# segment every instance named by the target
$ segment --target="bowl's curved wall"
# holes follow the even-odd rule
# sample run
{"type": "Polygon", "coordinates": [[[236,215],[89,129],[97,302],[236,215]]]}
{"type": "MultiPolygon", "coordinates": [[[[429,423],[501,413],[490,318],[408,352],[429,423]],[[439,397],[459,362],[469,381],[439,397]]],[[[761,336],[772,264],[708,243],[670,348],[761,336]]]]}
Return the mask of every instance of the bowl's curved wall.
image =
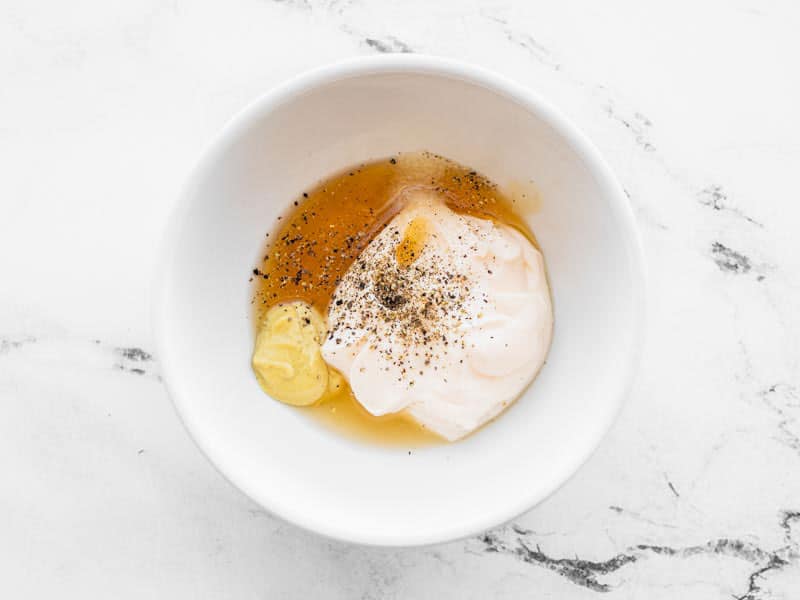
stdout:
{"type": "Polygon", "coordinates": [[[623,194],[594,150],[573,128],[531,93],[481,71],[440,60],[421,57],[386,57],[351,62],[310,73],[263,97],[234,120],[207,152],[187,185],[169,228],[155,298],[157,341],[169,389],[179,411],[198,444],[228,478],[266,508],[295,523],[330,536],[365,543],[405,545],[440,541],[473,533],[509,519],[545,497],[565,481],[592,452],[615,417],[631,378],[642,330],[642,266],[634,222],[623,194]],[[249,369],[252,338],[249,274],[276,218],[302,190],[334,172],[366,160],[414,150],[429,150],[470,166],[502,185],[534,182],[542,197],[541,208],[527,217],[543,249],[552,288],[556,324],[548,362],[527,393],[498,420],[461,443],[411,452],[361,445],[324,430],[292,408],[267,399],[249,369]]]}

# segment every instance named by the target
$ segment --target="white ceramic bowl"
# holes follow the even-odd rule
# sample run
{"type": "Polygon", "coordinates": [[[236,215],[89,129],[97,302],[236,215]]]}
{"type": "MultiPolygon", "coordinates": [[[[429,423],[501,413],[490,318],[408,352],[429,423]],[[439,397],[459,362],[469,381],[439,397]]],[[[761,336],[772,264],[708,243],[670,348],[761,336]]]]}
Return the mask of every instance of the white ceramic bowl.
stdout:
{"type": "Polygon", "coordinates": [[[158,354],[167,385],[179,413],[200,448],[229,480],[269,511],[300,526],[339,539],[374,545],[414,545],[438,542],[473,534],[511,519],[542,500],[565,482],[592,453],[617,414],[633,375],[643,330],[643,264],[634,220],[626,198],[598,152],[574,126],[532,91],[484,70],[437,58],[407,55],[352,60],[303,74],[261,97],[234,118],[208,148],[189,179],[169,224],[155,287],[154,310],[158,354]],[[256,265],[268,231],[295,197],[321,179],[358,162],[415,150],[429,150],[477,169],[501,185],[533,181],[541,194],[541,209],[527,217],[541,244],[549,273],[555,312],[554,341],[545,367],[527,392],[496,421],[462,442],[412,451],[372,446],[349,440],[264,395],[249,368],[252,342],[250,270],[256,265]]]}

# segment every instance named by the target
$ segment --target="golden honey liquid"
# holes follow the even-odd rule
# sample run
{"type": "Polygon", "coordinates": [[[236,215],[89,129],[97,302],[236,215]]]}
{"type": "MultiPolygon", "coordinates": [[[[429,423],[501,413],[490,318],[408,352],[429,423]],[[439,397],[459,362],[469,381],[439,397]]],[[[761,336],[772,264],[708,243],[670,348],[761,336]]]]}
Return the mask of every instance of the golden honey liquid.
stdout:
{"type": "MultiPolygon", "coordinates": [[[[289,213],[280,218],[276,229],[269,233],[261,264],[253,273],[256,288],[254,302],[256,324],[260,323],[267,310],[276,304],[292,300],[302,300],[316,307],[323,316],[327,314],[330,300],[340,279],[363,249],[403,207],[404,191],[411,189],[428,189],[443,198],[448,206],[456,211],[514,226],[535,244],[535,238],[522,219],[512,209],[514,203],[485,178],[470,169],[438,156],[427,153],[412,153],[363,164],[327,179],[295,200],[289,213]]],[[[346,384],[337,395],[311,407],[299,408],[326,425],[357,439],[396,446],[418,447],[444,442],[441,438],[421,426],[403,413],[378,417],[371,415],[355,399],[346,384]]],[[[407,236],[397,248],[398,261],[411,263],[423,244],[426,233],[422,224],[415,229],[411,222],[407,236]]]]}

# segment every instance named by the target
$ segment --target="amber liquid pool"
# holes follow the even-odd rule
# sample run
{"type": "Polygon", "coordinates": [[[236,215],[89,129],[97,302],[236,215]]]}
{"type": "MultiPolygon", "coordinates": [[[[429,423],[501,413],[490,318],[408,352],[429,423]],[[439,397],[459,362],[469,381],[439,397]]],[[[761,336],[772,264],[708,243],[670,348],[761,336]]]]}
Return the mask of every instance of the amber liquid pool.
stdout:
{"type": "MultiPolygon", "coordinates": [[[[341,277],[366,246],[403,207],[404,190],[425,188],[440,195],[452,210],[514,226],[536,244],[533,234],[514,210],[517,202],[500,192],[494,184],[471,169],[430,153],[404,154],[359,165],[329,178],[294,200],[291,210],[280,218],[275,229],[269,233],[260,265],[253,272],[255,291],[253,302],[255,323],[260,323],[267,310],[276,304],[293,300],[306,301],[326,316],[330,300],[341,277]]],[[[394,446],[415,447],[444,443],[443,439],[421,426],[403,413],[378,417],[371,415],[355,399],[346,384],[337,395],[311,407],[297,408],[327,426],[359,440],[394,446]]]]}

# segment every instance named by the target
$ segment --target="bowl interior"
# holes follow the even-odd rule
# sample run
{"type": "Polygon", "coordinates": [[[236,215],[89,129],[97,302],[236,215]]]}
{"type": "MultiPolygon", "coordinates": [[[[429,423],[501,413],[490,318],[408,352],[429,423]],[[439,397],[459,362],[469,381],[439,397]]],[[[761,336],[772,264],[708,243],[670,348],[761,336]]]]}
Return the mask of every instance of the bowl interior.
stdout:
{"type": "Polygon", "coordinates": [[[559,487],[590,454],[614,419],[630,378],[640,327],[641,277],[638,246],[630,212],[618,188],[593,151],[563,120],[525,91],[490,76],[455,66],[407,60],[403,62],[366,62],[307,75],[262,98],[233,121],[206,154],[187,185],[169,228],[156,298],[156,324],[160,356],[176,406],[199,445],[229,479],[267,509],[302,526],[330,536],[363,543],[405,545],[441,541],[473,533],[512,518],[559,487]],[[337,171],[365,160],[425,149],[473,167],[502,186],[534,183],[542,198],[539,208],[525,216],[541,243],[549,274],[555,310],[554,337],[548,360],[536,381],[508,411],[476,434],[459,443],[417,450],[377,447],[356,442],[321,427],[292,408],[268,399],[258,386],[249,367],[253,336],[249,274],[277,217],[305,189],[337,171]]]}

